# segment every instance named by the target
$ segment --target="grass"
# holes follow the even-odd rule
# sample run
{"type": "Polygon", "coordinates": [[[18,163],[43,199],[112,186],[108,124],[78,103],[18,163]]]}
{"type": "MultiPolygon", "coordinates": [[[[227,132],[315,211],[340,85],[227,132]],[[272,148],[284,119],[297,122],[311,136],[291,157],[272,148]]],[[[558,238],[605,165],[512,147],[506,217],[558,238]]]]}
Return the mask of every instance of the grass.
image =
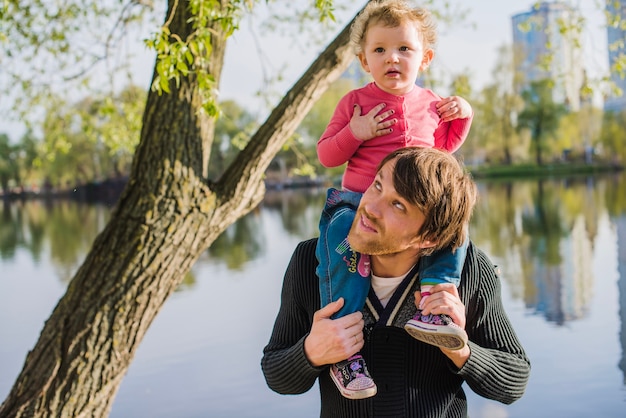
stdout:
{"type": "Polygon", "coordinates": [[[622,171],[625,167],[621,165],[602,163],[597,163],[587,164],[582,162],[566,163],[559,162],[557,163],[545,164],[541,166],[534,164],[500,165],[487,165],[472,167],[467,167],[475,178],[509,178],[532,177],[560,177],[582,175],[591,175],[622,171]]]}

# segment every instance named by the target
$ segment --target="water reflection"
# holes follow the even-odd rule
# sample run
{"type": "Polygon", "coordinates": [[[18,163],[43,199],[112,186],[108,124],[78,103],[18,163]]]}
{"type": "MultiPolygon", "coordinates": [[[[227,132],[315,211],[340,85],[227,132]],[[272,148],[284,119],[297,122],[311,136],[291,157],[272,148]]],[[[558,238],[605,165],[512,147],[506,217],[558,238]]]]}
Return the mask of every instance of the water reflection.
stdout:
{"type": "MultiPolygon", "coordinates": [[[[562,180],[529,180],[510,182],[480,181],[480,196],[470,231],[472,239],[501,267],[505,303],[534,364],[527,396],[510,407],[493,406],[502,416],[589,416],[594,411],[603,416],[620,416],[625,405],[626,377],[626,193],[626,175],[562,180]],[[564,404],[574,410],[568,415],[562,415],[564,404]]],[[[184,296],[185,313],[170,328],[157,322],[141,348],[157,359],[166,354],[171,363],[177,354],[185,358],[174,369],[204,370],[221,383],[199,382],[189,390],[189,408],[230,411],[230,416],[264,416],[262,406],[281,411],[276,417],[301,415],[282,407],[290,401],[299,412],[299,402],[309,402],[304,410],[316,415],[316,393],[307,401],[296,398],[273,397],[263,383],[256,359],[268,338],[279,293],[279,282],[295,242],[316,235],[325,189],[269,191],[261,206],[231,226],[203,255],[178,289],[178,296],[184,296]],[[243,301],[251,307],[237,323],[257,321],[245,334],[225,331],[222,323],[213,324],[209,319],[229,309],[228,295],[254,291],[253,299],[243,301]],[[227,400],[229,385],[239,388],[251,380],[249,403],[227,400]],[[193,330],[184,353],[180,355],[181,338],[187,338],[179,323],[191,323],[192,315],[201,317],[202,324],[193,330]],[[246,349],[236,360],[226,357],[243,343],[246,349]],[[249,361],[243,371],[232,364],[249,361]],[[212,356],[218,357],[224,373],[214,363],[212,356]],[[162,354],[169,343],[172,352],[162,354]],[[215,294],[225,296],[216,302],[215,294]]],[[[3,202],[0,212],[0,300],[0,371],[10,366],[10,376],[0,376],[0,395],[7,392],[26,352],[33,344],[47,314],[33,310],[31,337],[19,339],[24,327],[13,325],[12,318],[26,315],[15,308],[36,284],[29,276],[29,289],[16,292],[23,278],[11,270],[12,264],[42,264],[54,272],[56,282],[64,287],[81,263],[92,242],[109,219],[110,207],[65,201],[3,202]]],[[[157,379],[156,372],[145,377],[141,350],[134,364],[140,368],[130,372],[116,404],[119,416],[128,416],[129,409],[136,408],[152,416],[158,416],[159,400],[142,392],[146,380],[157,379]]],[[[156,361],[162,368],[146,363],[145,370],[162,370],[169,362],[156,361]]],[[[492,416],[475,407],[470,412],[473,417],[492,416]]],[[[474,399],[470,393],[470,402],[483,406],[487,401],[474,399]]],[[[175,311],[175,303],[169,302],[165,310],[175,311]]]]}
{"type": "Polygon", "coordinates": [[[618,244],[618,265],[619,279],[618,283],[619,299],[619,315],[621,326],[619,332],[622,351],[621,359],[619,363],[619,367],[622,372],[623,384],[626,385],[626,216],[620,216],[616,221],[618,244]]]}
{"type": "MultiPolygon", "coordinates": [[[[546,180],[479,183],[480,196],[471,227],[472,239],[500,262],[504,277],[513,293],[513,297],[523,300],[527,308],[559,326],[587,315],[594,282],[592,263],[599,219],[607,214],[616,219],[620,261],[620,278],[624,276],[624,238],[623,214],[626,210],[626,198],[619,191],[624,189],[624,175],[573,180],[546,180]]],[[[43,248],[48,246],[58,279],[64,282],[69,280],[82,261],[93,240],[109,219],[110,208],[106,206],[81,204],[73,201],[35,201],[3,203],[0,219],[0,258],[10,261],[18,247],[27,250],[35,262],[40,258],[43,248]]],[[[217,239],[201,259],[208,262],[222,263],[230,270],[243,270],[247,263],[262,256],[272,245],[260,227],[259,216],[261,210],[278,213],[286,232],[300,239],[317,235],[317,225],[325,194],[323,189],[269,191],[262,205],[254,211],[234,224],[217,239]]],[[[182,288],[193,288],[195,278],[191,272],[183,283],[182,288]]]]}
{"type": "Polygon", "coordinates": [[[613,190],[622,187],[624,176],[592,179],[520,181],[513,183],[488,182],[480,185],[480,200],[475,213],[471,231],[472,239],[480,246],[487,249],[490,254],[501,261],[505,279],[515,293],[515,297],[522,299],[529,310],[544,317],[547,321],[560,325],[585,317],[588,313],[594,282],[592,263],[600,218],[609,214],[608,203],[611,202],[612,212],[625,212],[626,206],[617,207],[613,190]]]}
{"type": "Polygon", "coordinates": [[[80,265],[97,234],[103,229],[109,219],[110,209],[101,205],[88,205],[66,200],[29,200],[12,202],[3,201],[2,212],[0,216],[0,256],[4,259],[11,259],[19,248],[27,250],[35,262],[39,260],[45,247],[49,248],[58,278],[65,282],[70,280],[74,272],[80,265]]]}

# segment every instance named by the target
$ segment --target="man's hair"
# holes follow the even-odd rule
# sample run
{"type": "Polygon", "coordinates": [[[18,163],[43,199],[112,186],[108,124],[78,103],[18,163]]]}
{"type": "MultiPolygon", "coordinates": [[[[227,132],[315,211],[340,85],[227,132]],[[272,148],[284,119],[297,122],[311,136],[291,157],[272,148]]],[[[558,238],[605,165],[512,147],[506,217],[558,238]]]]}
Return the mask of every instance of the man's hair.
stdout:
{"type": "Polygon", "coordinates": [[[417,7],[413,7],[404,0],[380,0],[376,1],[370,1],[360,14],[356,18],[351,27],[350,40],[354,49],[357,54],[362,52],[362,48],[369,26],[374,25],[379,23],[388,27],[396,27],[407,21],[413,23],[418,31],[422,40],[424,49],[434,49],[437,40],[436,23],[430,12],[425,9],[417,7]]]}
{"type": "Polygon", "coordinates": [[[454,156],[443,151],[432,148],[407,147],[396,150],[383,159],[378,167],[379,171],[387,162],[394,161],[393,184],[396,192],[410,203],[416,206],[425,216],[425,220],[418,233],[421,238],[433,242],[435,246],[424,251],[422,255],[428,255],[438,250],[448,247],[457,248],[464,242],[468,232],[469,223],[477,197],[477,188],[471,176],[454,156]]]}

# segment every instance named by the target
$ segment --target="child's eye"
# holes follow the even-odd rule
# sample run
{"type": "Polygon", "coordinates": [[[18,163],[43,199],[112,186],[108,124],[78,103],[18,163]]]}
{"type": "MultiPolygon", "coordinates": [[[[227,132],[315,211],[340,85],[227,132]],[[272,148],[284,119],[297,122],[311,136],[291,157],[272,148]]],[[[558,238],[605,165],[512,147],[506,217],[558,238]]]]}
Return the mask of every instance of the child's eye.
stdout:
{"type": "Polygon", "coordinates": [[[405,52],[409,50],[409,47],[405,46],[403,46],[398,49],[402,52],[405,52]]]}
{"type": "Polygon", "coordinates": [[[385,50],[381,47],[379,47],[375,49],[374,52],[379,53],[383,53],[384,51],[385,50]]]}

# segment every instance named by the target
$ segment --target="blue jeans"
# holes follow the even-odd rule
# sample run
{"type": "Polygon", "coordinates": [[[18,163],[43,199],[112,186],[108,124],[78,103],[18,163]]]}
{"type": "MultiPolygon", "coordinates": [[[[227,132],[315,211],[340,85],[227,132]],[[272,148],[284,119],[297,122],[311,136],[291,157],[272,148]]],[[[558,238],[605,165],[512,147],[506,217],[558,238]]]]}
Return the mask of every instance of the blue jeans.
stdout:
{"type": "MultiPolygon", "coordinates": [[[[327,192],[327,197],[320,221],[320,236],[317,244],[316,255],[319,263],[316,272],[319,278],[320,301],[322,307],[342,297],[344,298],[344,305],[332,318],[338,318],[362,309],[370,288],[369,258],[352,250],[347,241],[347,237],[353,222],[362,194],[330,188],[327,192]]],[[[429,284],[444,283],[452,283],[458,286],[460,279],[469,239],[466,239],[463,245],[453,252],[449,249],[443,249],[430,256],[420,257],[420,282],[426,278],[429,284]]]]}

